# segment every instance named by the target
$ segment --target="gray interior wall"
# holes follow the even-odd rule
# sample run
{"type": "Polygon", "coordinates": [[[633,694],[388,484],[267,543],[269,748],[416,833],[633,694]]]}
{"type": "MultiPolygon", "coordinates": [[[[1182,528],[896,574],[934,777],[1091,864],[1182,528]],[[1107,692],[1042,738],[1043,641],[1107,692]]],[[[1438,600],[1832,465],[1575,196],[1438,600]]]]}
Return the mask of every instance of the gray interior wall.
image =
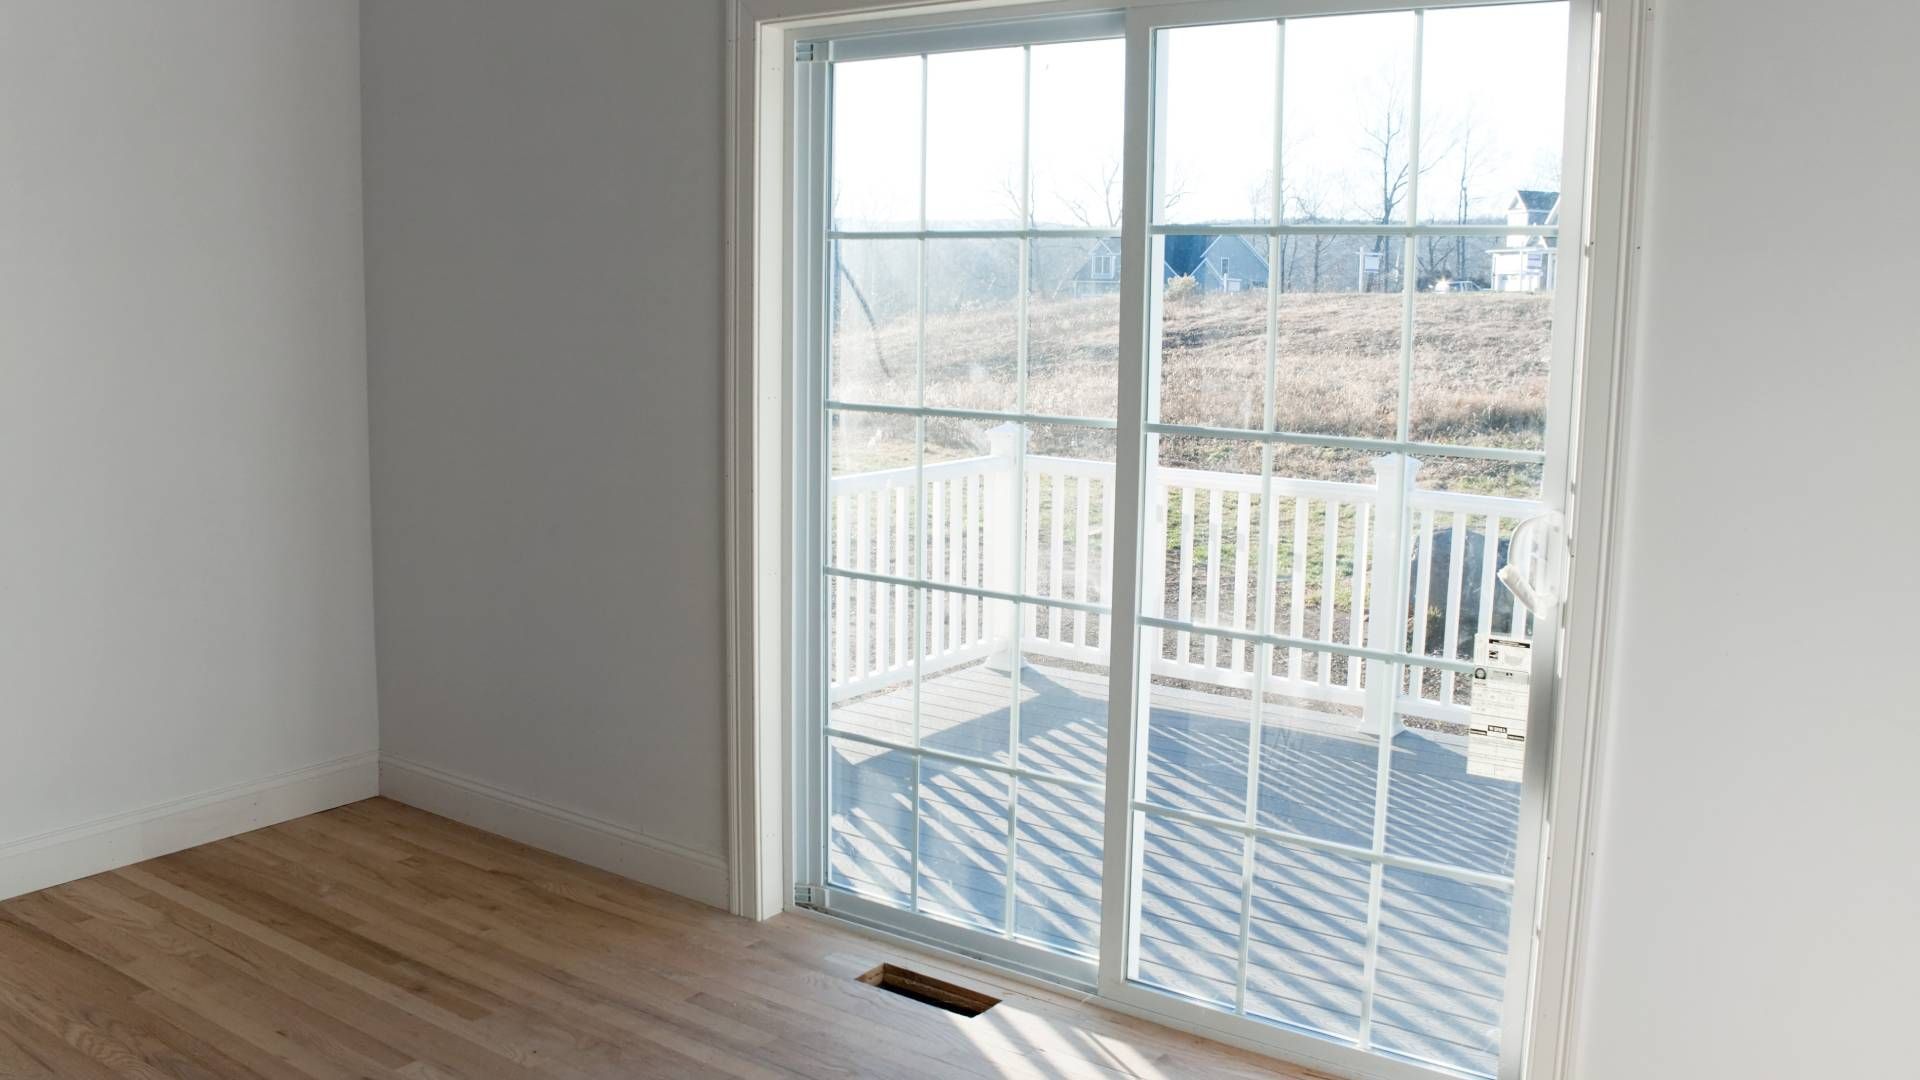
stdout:
{"type": "Polygon", "coordinates": [[[367,273],[383,751],[712,856],[725,852],[721,346],[724,28],[721,2],[411,0],[363,8],[367,273]]]}
{"type": "Polygon", "coordinates": [[[344,0],[0,0],[0,845],[373,752],[378,745],[372,626],[362,262],[357,4],[344,0]]]}
{"type": "Polygon", "coordinates": [[[1920,903],[1920,803],[1911,774],[1920,755],[1920,712],[1909,673],[1920,590],[1915,464],[1920,458],[1920,339],[1913,322],[1920,258],[1906,233],[1870,224],[1904,217],[1920,167],[1920,90],[1910,52],[1920,26],[1911,7],[1885,0],[1836,5],[1689,0],[1657,5],[1639,317],[1621,551],[1621,584],[1582,1018],[1578,1078],[1887,1077],[1920,1070],[1903,1041],[1920,949],[1913,916],[1920,903]]]}

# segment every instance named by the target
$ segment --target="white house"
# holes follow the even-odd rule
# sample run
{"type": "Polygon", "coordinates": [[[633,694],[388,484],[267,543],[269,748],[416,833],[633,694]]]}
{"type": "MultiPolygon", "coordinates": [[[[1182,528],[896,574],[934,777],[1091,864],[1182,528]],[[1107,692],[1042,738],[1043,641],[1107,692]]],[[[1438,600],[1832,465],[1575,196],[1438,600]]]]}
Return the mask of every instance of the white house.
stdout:
{"type": "MultiPolygon", "coordinates": [[[[1505,236],[1502,245],[1489,251],[1490,269],[1490,286],[1494,291],[1535,292],[1552,290],[1557,276],[1557,256],[1556,243],[1553,237],[1514,233],[1505,236]]],[[[1558,224],[1559,192],[1521,189],[1516,191],[1507,209],[1507,223],[1510,227],[1552,225],[1558,224]]]]}

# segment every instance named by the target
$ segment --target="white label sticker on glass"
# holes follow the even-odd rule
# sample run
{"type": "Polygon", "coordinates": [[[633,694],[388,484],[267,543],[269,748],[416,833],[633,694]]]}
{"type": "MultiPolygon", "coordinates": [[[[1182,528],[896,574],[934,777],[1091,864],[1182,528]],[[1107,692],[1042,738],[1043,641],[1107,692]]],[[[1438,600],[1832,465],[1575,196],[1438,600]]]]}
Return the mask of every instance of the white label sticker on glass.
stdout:
{"type": "Polygon", "coordinates": [[[1514,638],[1489,637],[1482,639],[1479,660],[1472,674],[1467,772],[1471,775],[1517,783],[1522,779],[1530,688],[1530,642],[1514,638]]]}

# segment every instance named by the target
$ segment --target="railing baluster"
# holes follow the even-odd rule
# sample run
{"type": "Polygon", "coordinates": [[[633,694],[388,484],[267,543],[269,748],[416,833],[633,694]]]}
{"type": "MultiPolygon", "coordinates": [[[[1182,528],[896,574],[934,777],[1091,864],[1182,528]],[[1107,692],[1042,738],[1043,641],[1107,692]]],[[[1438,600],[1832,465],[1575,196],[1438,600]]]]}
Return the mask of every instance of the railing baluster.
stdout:
{"type": "MultiPolygon", "coordinates": [[[[1325,515],[1323,527],[1322,578],[1322,593],[1319,608],[1320,614],[1317,640],[1330,643],[1334,640],[1335,592],[1338,557],[1340,502],[1330,499],[1324,503],[1325,515]]],[[[1323,686],[1331,686],[1334,655],[1323,650],[1319,658],[1319,683],[1323,686]]]]}
{"type": "MultiPolygon", "coordinates": [[[[1290,589],[1289,636],[1299,640],[1304,634],[1305,587],[1308,570],[1308,549],[1311,503],[1307,496],[1299,496],[1294,501],[1293,546],[1290,571],[1290,589]]],[[[1298,682],[1302,681],[1303,651],[1297,647],[1290,647],[1288,669],[1289,679],[1298,682]]]]}
{"type": "MultiPolygon", "coordinates": [[[[1467,514],[1456,510],[1451,514],[1447,596],[1443,607],[1445,622],[1443,636],[1443,649],[1447,659],[1458,659],[1458,641],[1463,587],[1464,549],[1466,545],[1466,531],[1467,514]]],[[[1439,704],[1449,706],[1453,703],[1455,688],[1455,671],[1442,671],[1439,704]]]]}
{"type": "MultiPolygon", "coordinates": [[[[1192,545],[1194,530],[1194,488],[1184,486],[1181,490],[1178,575],[1176,581],[1177,620],[1186,624],[1192,620],[1192,606],[1191,585],[1193,573],[1192,545]]],[[[1185,629],[1178,631],[1176,646],[1176,660],[1183,666],[1190,662],[1191,632],[1185,629]]]]}
{"type": "MultiPolygon", "coordinates": [[[[1233,577],[1233,600],[1229,625],[1237,629],[1247,626],[1247,573],[1249,540],[1248,531],[1248,504],[1252,496],[1242,491],[1236,498],[1234,517],[1235,559],[1233,577]]],[[[1236,639],[1228,639],[1226,645],[1229,651],[1229,668],[1237,672],[1241,669],[1242,657],[1246,651],[1236,639]]]]}
{"type": "MultiPolygon", "coordinates": [[[[1099,583],[1100,601],[1111,604],[1112,574],[1110,559],[1112,539],[1114,535],[1113,512],[1113,479],[1110,473],[1100,481],[1101,506],[1099,532],[1099,570],[1094,579],[1099,583]]],[[[1111,649],[1110,614],[1103,613],[1098,616],[1099,642],[1102,649],[1111,649]]],[[[1164,528],[1154,542],[1154,546],[1142,550],[1151,553],[1160,552],[1164,542],[1164,528]]],[[[1164,577],[1163,572],[1155,577],[1164,577]]]]}
{"type": "MultiPolygon", "coordinates": [[[[849,642],[849,594],[850,578],[834,578],[835,608],[831,624],[834,641],[834,655],[835,683],[844,684],[853,681],[848,670],[849,642]]],[[[845,566],[848,543],[849,511],[850,495],[834,500],[834,565],[845,566]]]]}
{"type": "MultiPolygon", "coordinates": [[[[863,679],[873,670],[869,652],[870,611],[873,594],[872,582],[861,580],[856,583],[854,613],[854,677],[863,679]]],[[[872,500],[868,492],[861,492],[856,501],[857,516],[854,528],[856,548],[853,554],[852,565],[855,569],[871,571],[872,567],[871,528],[872,500]]]]}
{"type": "MultiPolygon", "coordinates": [[[[945,537],[948,513],[944,481],[936,480],[930,483],[930,506],[925,518],[930,524],[930,543],[929,568],[925,578],[935,581],[947,581],[945,537]]],[[[946,592],[937,589],[932,591],[929,640],[926,656],[939,656],[948,648],[946,618],[946,592]]]]}
{"type": "MultiPolygon", "coordinates": [[[[1369,546],[1373,539],[1370,524],[1371,503],[1356,502],[1354,509],[1354,549],[1351,597],[1349,607],[1349,644],[1360,648],[1366,640],[1365,629],[1368,619],[1374,615],[1367,590],[1369,567],[1369,546]]],[[[1361,686],[1365,664],[1350,661],[1347,670],[1347,685],[1355,689],[1361,686]]]]}
{"type": "MultiPolygon", "coordinates": [[[[1042,472],[1032,471],[1028,478],[1024,516],[1025,541],[1022,578],[1015,586],[1015,591],[1044,595],[1038,581],[1042,551],[1040,523],[1041,489],[1042,472]]],[[[1026,638],[1034,625],[1032,611],[1022,609],[1017,614],[1016,647],[1026,638]]],[[[1029,470],[1036,469],[1029,460],[1029,470]]]]}
{"type": "MultiPolygon", "coordinates": [[[[1417,543],[1417,586],[1411,606],[1413,613],[1413,634],[1412,651],[1415,655],[1426,656],[1427,652],[1429,599],[1431,595],[1431,574],[1434,527],[1437,511],[1429,508],[1421,512],[1421,520],[1417,543]]],[[[1424,680],[1429,669],[1424,666],[1411,668],[1409,690],[1410,696],[1417,700],[1424,698],[1424,680]]]]}
{"type": "MultiPolygon", "coordinates": [[[[1088,602],[1089,563],[1091,555],[1089,528],[1092,477],[1083,473],[1075,480],[1074,600],[1088,602]]],[[[1084,646],[1088,644],[1088,626],[1091,616],[1083,611],[1074,616],[1074,644],[1084,646]]]]}
{"type": "MultiPolygon", "coordinates": [[[[892,666],[888,651],[891,635],[889,618],[895,586],[887,584],[875,584],[872,609],[873,627],[873,669],[877,672],[888,672],[892,666]]],[[[871,565],[876,571],[885,572],[890,543],[890,505],[897,496],[897,488],[881,488],[874,494],[874,535],[872,543],[871,565]]]]}
{"type": "MultiPolygon", "coordinates": [[[[954,484],[954,547],[958,553],[958,567],[954,567],[954,579],[963,584],[972,584],[975,541],[973,537],[973,477],[960,477],[954,484]]],[[[973,643],[973,609],[976,600],[970,596],[960,596],[956,602],[960,607],[960,644],[970,647],[973,643]]]]}
{"type": "MultiPolygon", "coordinates": [[[[1050,506],[1048,512],[1048,524],[1050,548],[1049,575],[1047,596],[1058,599],[1064,596],[1063,574],[1065,527],[1067,516],[1065,475],[1061,473],[1052,473],[1049,478],[1050,506]]],[[[1061,607],[1055,606],[1048,609],[1048,639],[1057,642],[1061,640],[1061,607]]]]}
{"type": "MultiPolygon", "coordinates": [[[[1506,634],[1510,637],[1523,637],[1523,632],[1528,615],[1524,607],[1516,601],[1509,605],[1509,616],[1506,634]]],[[[1514,534],[1510,534],[1508,558],[1510,562],[1514,554],[1512,544],[1514,534]]],[[[1516,535],[1519,523],[1516,519],[1514,528],[1516,535]]]]}
{"type": "MultiPolygon", "coordinates": [[[[914,501],[913,488],[911,484],[897,488],[894,510],[894,574],[908,578],[914,572],[909,564],[908,549],[910,532],[909,523],[909,506],[914,501]]],[[[895,656],[898,664],[909,669],[914,661],[910,654],[910,626],[908,611],[918,609],[905,588],[895,590],[895,656]]]]}
{"type": "MultiPolygon", "coordinates": [[[[1207,564],[1205,570],[1207,585],[1205,608],[1206,625],[1215,626],[1219,624],[1219,596],[1222,583],[1220,530],[1221,508],[1226,493],[1218,488],[1208,492],[1207,564]]],[[[1219,656],[1224,641],[1219,635],[1207,635],[1203,648],[1202,663],[1210,667],[1220,667],[1219,656]]]]}
{"type": "Polygon", "coordinates": [[[1475,657],[1482,642],[1492,631],[1500,527],[1501,517],[1490,513],[1486,516],[1483,526],[1483,547],[1481,573],[1481,588],[1476,626],[1475,657]]]}

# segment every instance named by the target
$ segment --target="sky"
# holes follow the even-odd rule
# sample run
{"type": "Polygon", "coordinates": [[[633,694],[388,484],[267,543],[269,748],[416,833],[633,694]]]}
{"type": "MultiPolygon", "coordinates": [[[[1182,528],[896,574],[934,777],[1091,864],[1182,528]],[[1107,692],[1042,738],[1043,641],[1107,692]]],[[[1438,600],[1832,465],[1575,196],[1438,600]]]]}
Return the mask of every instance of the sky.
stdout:
{"type": "MultiPolygon", "coordinates": [[[[925,82],[927,226],[1017,226],[1023,121],[1030,126],[1035,224],[1118,226],[1124,62],[1121,40],[1033,46],[1030,116],[1023,117],[1023,49],[1016,48],[838,63],[834,71],[836,219],[849,227],[912,228],[919,224],[922,88],[925,82]]],[[[1163,184],[1170,197],[1160,220],[1179,223],[1271,221],[1275,81],[1282,80],[1281,166],[1286,219],[1377,220],[1383,211],[1379,135],[1392,126],[1391,174],[1406,162],[1415,37],[1411,11],[1286,20],[1283,35],[1272,21],[1163,30],[1158,51],[1168,66],[1163,184]]],[[[1420,219],[1457,221],[1464,164],[1473,219],[1500,213],[1516,187],[1558,186],[1568,5],[1554,2],[1428,11],[1422,53],[1420,219]]],[[[1401,199],[1392,220],[1406,220],[1401,199]]]]}

